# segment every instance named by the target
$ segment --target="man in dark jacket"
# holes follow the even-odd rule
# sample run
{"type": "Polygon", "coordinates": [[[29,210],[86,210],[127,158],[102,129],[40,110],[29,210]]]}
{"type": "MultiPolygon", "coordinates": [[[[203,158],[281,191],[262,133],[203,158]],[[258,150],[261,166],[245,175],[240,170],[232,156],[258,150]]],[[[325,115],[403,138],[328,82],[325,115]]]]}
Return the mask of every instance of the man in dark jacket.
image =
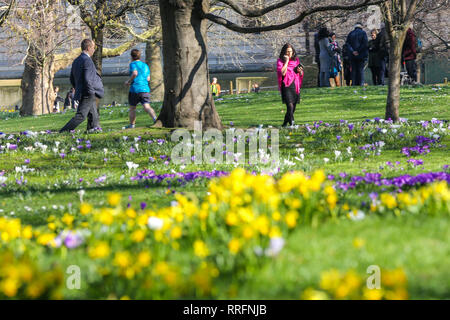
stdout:
{"type": "Polygon", "coordinates": [[[372,79],[373,85],[381,85],[380,73],[381,65],[381,61],[379,52],[380,50],[380,39],[376,29],[371,30],[371,39],[368,43],[369,55],[368,67],[370,68],[372,75],[372,79]]]}
{"type": "Polygon", "coordinates": [[[317,83],[318,83],[317,86],[320,87],[320,50],[319,39],[319,35],[317,31],[314,35],[314,40],[315,56],[315,60],[318,66],[318,70],[317,83]]]}
{"type": "Polygon", "coordinates": [[[104,90],[102,80],[96,69],[93,61],[91,58],[95,50],[95,45],[93,41],[89,39],[82,40],[81,46],[82,52],[80,56],[73,61],[70,78],[71,83],[75,90],[74,100],[79,101],[79,104],[75,115],[60,131],[60,132],[73,130],[87,118],[88,118],[87,129],[89,133],[99,129],[99,117],[96,105],[96,98],[102,99],[104,95],[104,90]]]}
{"type": "Polygon", "coordinates": [[[407,31],[407,33],[403,47],[402,54],[402,58],[405,63],[406,69],[409,76],[413,82],[417,82],[416,55],[417,57],[416,50],[416,37],[412,29],[410,27],[407,31]]]}
{"type": "Polygon", "coordinates": [[[352,69],[352,86],[364,86],[364,65],[367,60],[368,56],[368,38],[366,32],[362,30],[362,23],[357,23],[354,27],[353,31],[349,33],[346,42],[347,49],[349,52],[352,69]]]}
{"type": "Polygon", "coordinates": [[[380,85],[385,85],[385,77],[386,71],[389,55],[389,44],[387,34],[384,23],[381,23],[381,27],[380,31],[378,35],[379,43],[379,48],[380,70],[380,74],[379,78],[380,82],[380,85]]]}

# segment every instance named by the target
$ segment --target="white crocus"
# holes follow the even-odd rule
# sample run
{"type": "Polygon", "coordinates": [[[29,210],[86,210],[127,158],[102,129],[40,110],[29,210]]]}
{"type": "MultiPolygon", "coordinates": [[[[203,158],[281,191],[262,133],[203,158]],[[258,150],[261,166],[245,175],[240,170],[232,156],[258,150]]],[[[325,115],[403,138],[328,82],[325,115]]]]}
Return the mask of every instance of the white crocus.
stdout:
{"type": "Polygon", "coordinates": [[[153,230],[160,230],[163,226],[164,223],[163,220],[157,217],[151,216],[149,218],[147,223],[149,228],[153,230]]]}
{"type": "Polygon", "coordinates": [[[355,212],[353,211],[351,211],[348,215],[349,218],[354,221],[358,221],[364,219],[365,217],[365,213],[363,211],[359,210],[355,212]]]}
{"type": "Polygon", "coordinates": [[[135,162],[127,161],[126,164],[129,170],[136,169],[139,167],[139,164],[133,163],[135,162]]]}
{"type": "Polygon", "coordinates": [[[82,189],[78,191],[79,197],[80,198],[80,202],[83,202],[83,197],[85,194],[85,190],[82,189]]]}
{"type": "Polygon", "coordinates": [[[351,151],[352,147],[350,146],[348,147],[347,148],[347,152],[350,156],[352,153],[351,151]]]}
{"type": "Polygon", "coordinates": [[[283,238],[279,237],[273,237],[275,238],[271,238],[270,240],[269,249],[268,247],[265,251],[265,255],[273,257],[279,254],[283,248],[285,244],[285,240],[283,238]]]}
{"type": "Polygon", "coordinates": [[[336,160],[340,157],[341,153],[341,151],[336,150],[334,151],[335,155],[335,160],[336,160]]]}

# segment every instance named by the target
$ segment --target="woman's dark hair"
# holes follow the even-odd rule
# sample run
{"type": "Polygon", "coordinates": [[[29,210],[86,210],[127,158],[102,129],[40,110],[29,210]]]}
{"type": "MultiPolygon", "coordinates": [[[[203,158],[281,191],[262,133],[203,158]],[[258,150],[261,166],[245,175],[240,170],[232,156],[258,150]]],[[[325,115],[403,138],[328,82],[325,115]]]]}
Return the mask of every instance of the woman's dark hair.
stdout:
{"type": "Polygon", "coordinates": [[[326,27],[322,27],[322,29],[321,27],[318,33],[318,36],[319,40],[324,39],[322,38],[327,38],[329,36],[329,32],[327,28],[326,27]]]}
{"type": "Polygon", "coordinates": [[[329,36],[330,38],[336,35],[336,33],[334,32],[330,32],[329,36]]]}
{"type": "Polygon", "coordinates": [[[291,59],[295,59],[297,55],[296,56],[296,51],[293,46],[289,43],[287,43],[282,47],[279,58],[282,60],[283,60],[285,55],[288,48],[292,48],[293,52],[291,59]]]}

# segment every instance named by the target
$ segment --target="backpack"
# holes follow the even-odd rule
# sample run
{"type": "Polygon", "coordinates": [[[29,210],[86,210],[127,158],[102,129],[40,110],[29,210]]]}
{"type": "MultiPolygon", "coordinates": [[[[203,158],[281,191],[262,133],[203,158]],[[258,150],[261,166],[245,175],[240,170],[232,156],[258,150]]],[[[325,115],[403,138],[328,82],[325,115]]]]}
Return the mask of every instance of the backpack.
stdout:
{"type": "Polygon", "coordinates": [[[422,51],[423,44],[422,43],[421,39],[418,37],[416,37],[416,52],[419,53],[422,51]]]}

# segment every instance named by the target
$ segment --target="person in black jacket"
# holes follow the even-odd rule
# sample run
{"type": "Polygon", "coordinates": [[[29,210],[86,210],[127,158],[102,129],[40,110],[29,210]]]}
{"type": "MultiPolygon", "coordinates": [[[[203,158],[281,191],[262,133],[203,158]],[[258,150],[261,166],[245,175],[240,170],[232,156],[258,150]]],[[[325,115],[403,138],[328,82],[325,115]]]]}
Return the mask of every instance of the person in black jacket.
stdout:
{"type": "Polygon", "coordinates": [[[344,45],[342,50],[343,64],[344,73],[344,77],[346,84],[346,86],[350,86],[351,84],[352,76],[351,71],[352,71],[350,58],[347,46],[344,45]]]}
{"type": "Polygon", "coordinates": [[[380,46],[379,39],[377,36],[377,31],[378,30],[374,29],[371,32],[371,39],[368,44],[369,55],[369,59],[368,66],[371,70],[372,76],[373,85],[379,85],[381,84],[380,73],[381,65],[379,52],[380,50],[380,46]]]}
{"type": "Polygon", "coordinates": [[[99,130],[99,117],[96,105],[96,98],[102,99],[104,95],[104,90],[102,80],[96,69],[93,61],[91,58],[95,50],[95,43],[89,39],[82,40],[81,46],[82,52],[80,56],[73,61],[70,78],[71,83],[75,90],[74,100],[79,101],[79,104],[75,115],[60,131],[60,132],[73,130],[87,118],[88,118],[87,128],[88,132],[99,130]]]}
{"type": "Polygon", "coordinates": [[[315,56],[315,60],[318,66],[317,85],[319,88],[320,86],[320,53],[319,36],[319,32],[316,32],[314,35],[314,40],[315,56]]]}
{"type": "Polygon", "coordinates": [[[380,71],[379,82],[380,80],[380,85],[384,86],[385,84],[385,78],[387,75],[387,69],[389,54],[389,44],[387,35],[384,22],[383,24],[382,22],[381,25],[380,31],[377,36],[377,37],[379,41],[379,50],[380,68],[379,73],[380,71]]]}
{"type": "Polygon", "coordinates": [[[74,109],[75,102],[74,101],[75,89],[72,87],[68,92],[66,95],[66,97],[64,103],[64,110],[70,109],[70,108],[74,109]]]}
{"type": "Polygon", "coordinates": [[[59,88],[57,85],[54,89],[55,98],[53,110],[54,114],[55,112],[59,113],[61,111],[59,105],[60,102],[64,102],[64,100],[59,94],[59,88]]]}
{"type": "Polygon", "coordinates": [[[364,67],[368,57],[368,38],[366,33],[363,29],[362,23],[358,23],[354,25],[354,30],[348,35],[345,46],[346,45],[349,52],[352,69],[352,86],[364,86],[364,67]]]}

